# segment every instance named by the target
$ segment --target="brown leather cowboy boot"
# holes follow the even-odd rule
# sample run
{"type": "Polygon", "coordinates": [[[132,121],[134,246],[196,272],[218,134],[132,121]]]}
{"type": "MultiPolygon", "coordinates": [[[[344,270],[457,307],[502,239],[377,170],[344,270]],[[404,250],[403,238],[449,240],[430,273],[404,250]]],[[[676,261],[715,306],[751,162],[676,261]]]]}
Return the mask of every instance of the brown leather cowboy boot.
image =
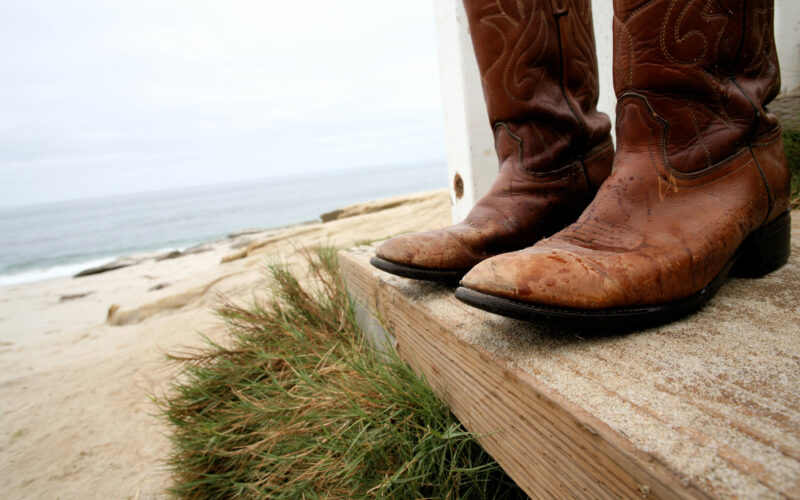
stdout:
{"type": "Polygon", "coordinates": [[[475,264],[493,255],[526,247],[573,222],[587,205],[610,172],[613,155],[608,116],[596,110],[598,87],[594,41],[589,0],[549,1],[520,0],[464,0],[500,164],[499,174],[489,191],[462,222],[440,230],[398,236],[380,245],[371,261],[377,268],[405,277],[443,281],[458,280],[475,264]]]}
{"type": "Polygon", "coordinates": [[[480,308],[517,318],[582,327],[632,328],[668,321],[698,309],[714,295],[728,274],[759,277],[785,264],[789,254],[789,174],[782,146],[779,122],[765,107],[779,91],[779,72],[772,31],[772,0],[700,2],[642,1],[623,0],[615,2],[614,39],[614,76],[618,102],[617,149],[613,172],[578,221],[555,235],[529,248],[483,261],[464,277],[456,297],[480,308]]]}

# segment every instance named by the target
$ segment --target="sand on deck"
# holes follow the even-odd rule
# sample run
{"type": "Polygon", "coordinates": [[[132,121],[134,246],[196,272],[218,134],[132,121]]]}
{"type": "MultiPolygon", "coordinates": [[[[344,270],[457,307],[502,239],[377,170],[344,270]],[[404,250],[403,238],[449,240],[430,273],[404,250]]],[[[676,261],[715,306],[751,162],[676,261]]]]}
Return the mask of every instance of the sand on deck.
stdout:
{"type": "Polygon", "coordinates": [[[208,245],[209,251],[158,261],[151,257],[133,266],[78,279],[66,278],[0,288],[0,477],[0,491],[4,498],[160,498],[171,482],[163,461],[169,455],[168,429],[149,396],[165,392],[177,371],[165,360],[164,353],[204,344],[201,335],[220,339],[224,328],[212,312],[220,294],[237,301],[248,302],[264,288],[264,263],[280,259],[296,267],[301,261],[294,250],[328,243],[340,248],[405,232],[445,226],[450,223],[449,201],[446,189],[374,202],[343,209],[336,220],[324,223],[312,223],[225,238],[208,245]]]}

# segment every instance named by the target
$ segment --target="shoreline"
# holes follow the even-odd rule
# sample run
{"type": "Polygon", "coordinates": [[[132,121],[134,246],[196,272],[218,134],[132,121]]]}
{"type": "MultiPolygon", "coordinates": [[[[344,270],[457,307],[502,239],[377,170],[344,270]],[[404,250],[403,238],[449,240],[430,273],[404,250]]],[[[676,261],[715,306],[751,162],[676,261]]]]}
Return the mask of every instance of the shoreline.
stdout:
{"type": "Polygon", "coordinates": [[[8,497],[115,497],[162,498],[170,479],[163,463],[170,447],[165,428],[149,395],[164,394],[175,374],[173,366],[166,362],[165,354],[203,346],[202,336],[221,341],[226,330],[213,311],[221,296],[242,303],[250,302],[264,290],[264,263],[280,260],[290,266],[303,266],[296,249],[328,244],[341,248],[409,231],[430,229],[450,224],[449,197],[445,189],[343,207],[330,221],[299,224],[255,232],[241,231],[202,244],[204,250],[161,259],[156,254],[116,270],[79,278],[65,277],[0,287],[0,357],[2,361],[0,403],[0,488],[8,497]]]}
{"type": "Polygon", "coordinates": [[[184,245],[170,245],[126,252],[115,253],[104,256],[92,257],[82,260],[61,263],[45,267],[26,268],[18,272],[0,274],[0,289],[10,286],[41,282],[53,279],[72,277],[84,272],[110,265],[117,261],[134,261],[139,262],[153,258],[165,258],[178,252],[182,255],[196,253],[197,249],[223,243],[226,239],[230,239],[245,235],[263,233],[280,229],[286,229],[325,221],[319,219],[311,220],[265,228],[243,228],[229,233],[191,241],[184,245]],[[46,277],[38,278],[28,278],[33,275],[41,275],[46,277]]]}

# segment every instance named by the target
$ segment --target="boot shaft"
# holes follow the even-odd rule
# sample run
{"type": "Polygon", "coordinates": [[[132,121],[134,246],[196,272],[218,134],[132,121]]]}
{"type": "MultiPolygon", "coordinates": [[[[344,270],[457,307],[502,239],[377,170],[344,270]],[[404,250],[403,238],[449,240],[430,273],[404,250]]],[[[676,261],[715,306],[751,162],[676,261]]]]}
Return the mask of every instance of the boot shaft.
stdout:
{"type": "Polygon", "coordinates": [[[494,131],[496,148],[501,164],[513,155],[518,157],[522,167],[528,171],[540,173],[555,170],[580,159],[586,153],[607,140],[611,125],[606,115],[597,111],[598,80],[590,4],[590,0],[464,0],[490,121],[494,131]]]}
{"type": "Polygon", "coordinates": [[[614,86],[618,98],[617,117],[618,151],[639,148],[640,107],[643,100],[651,116],[661,122],[664,128],[661,147],[666,162],[677,174],[697,172],[717,164],[742,147],[777,127],[778,119],[767,111],[766,106],[777,94],[780,86],[778,62],[773,36],[773,2],[768,0],[670,1],[614,0],[614,86]]]}

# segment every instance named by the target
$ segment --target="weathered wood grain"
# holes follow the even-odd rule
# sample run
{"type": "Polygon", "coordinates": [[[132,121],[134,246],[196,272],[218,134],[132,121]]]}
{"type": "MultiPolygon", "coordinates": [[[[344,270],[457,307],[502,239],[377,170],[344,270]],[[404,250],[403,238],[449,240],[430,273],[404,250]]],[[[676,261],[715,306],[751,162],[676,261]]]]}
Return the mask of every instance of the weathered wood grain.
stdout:
{"type": "MultiPolygon", "coordinates": [[[[760,281],[731,280],[709,306],[693,317],[668,326],[619,337],[581,338],[478,311],[454,300],[451,288],[389,276],[369,266],[370,246],[340,253],[340,262],[348,290],[361,307],[373,312],[394,336],[399,354],[422,374],[467,428],[482,436],[483,446],[531,497],[585,498],[800,497],[800,268],[797,247],[788,266],[760,281]]],[[[795,241],[800,239],[795,221],[795,241]]]]}

